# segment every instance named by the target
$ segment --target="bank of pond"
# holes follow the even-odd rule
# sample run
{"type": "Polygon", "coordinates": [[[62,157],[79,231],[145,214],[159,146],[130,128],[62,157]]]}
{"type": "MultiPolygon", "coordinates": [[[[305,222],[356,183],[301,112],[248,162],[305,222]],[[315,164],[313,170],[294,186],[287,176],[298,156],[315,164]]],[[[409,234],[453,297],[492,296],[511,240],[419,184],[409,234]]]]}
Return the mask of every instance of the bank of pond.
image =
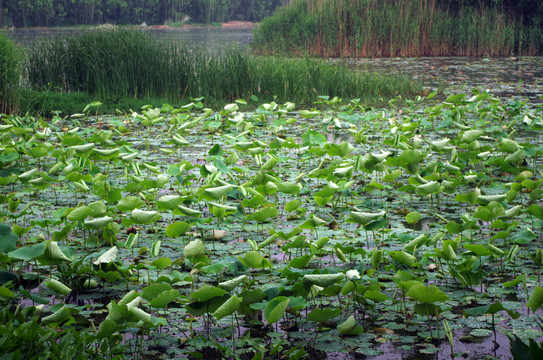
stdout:
{"type": "Polygon", "coordinates": [[[128,104],[137,109],[143,104],[134,99],[150,100],[181,104],[190,102],[192,98],[205,98],[208,103],[230,102],[236,99],[255,99],[283,101],[292,101],[310,106],[320,94],[349,98],[361,98],[371,102],[379,101],[384,102],[399,95],[411,96],[421,91],[422,85],[403,75],[390,75],[351,70],[341,64],[330,64],[324,60],[305,58],[284,58],[251,56],[243,49],[234,48],[210,51],[193,46],[183,46],[167,40],[157,40],[142,31],[134,30],[102,30],[96,29],[62,38],[48,40],[24,50],[16,46],[4,36],[0,36],[1,50],[6,55],[2,68],[3,78],[0,111],[51,115],[56,109],[68,113],[79,112],[90,99],[99,100],[113,107],[128,104]]]}

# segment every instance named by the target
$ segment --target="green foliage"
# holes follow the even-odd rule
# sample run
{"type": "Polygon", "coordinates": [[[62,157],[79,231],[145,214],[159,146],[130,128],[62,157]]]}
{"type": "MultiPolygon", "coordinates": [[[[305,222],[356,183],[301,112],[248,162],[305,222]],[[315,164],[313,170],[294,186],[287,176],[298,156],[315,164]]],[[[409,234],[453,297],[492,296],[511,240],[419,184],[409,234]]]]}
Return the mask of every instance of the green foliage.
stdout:
{"type": "Polygon", "coordinates": [[[27,27],[36,26],[58,26],[111,23],[118,24],[140,24],[144,22],[148,24],[169,24],[170,26],[181,25],[189,21],[199,23],[210,23],[223,22],[232,20],[259,21],[266,16],[271,15],[276,8],[281,4],[281,0],[175,0],[163,1],[141,0],[96,0],[74,1],[55,0],[28,2],[22,1],[4,0],[0,5],[0,27],[5,26],[27,27]]]}
{"type": "MultiPolygon", "coordinates": [[[[485,4],[462,1],[437,1],[433,0],[413,1],[408,0],[392,1],[371,0],[362,2],[358,0],[297,0],[278,10],[272,17],[265,19],[255,31],[254,49],[261,53],[300,53],[323,57],[387,57],[410,56],[483,56],[539,54],[543,51],[543,32],[539,24],[540,19],[528,10],[520,17],[514,4],[506,10],[490,1],[485,4]]],[[[543,11],[542,5],[534,4],[541,15],[543,11]]]]}
{"type": "Polygon", "coordinates": [[[141,31],[115,30],[93,30],[81,34],[44,42],[28,53],[28,71],[30,91],[25,89],[21,97],[21,108],[36,113],[49,113],[60,109],[74,113],[81,111],[81,102],[90,96],[102,99],[106,107],[125,109],[137,104],[134,99],[151,99],[163,98],[173,102],[186,101],[191,98],[204,97],[210,102],[249,99],[254,96],[262,100],[294,101],[299,104],[312,104],[320,94],[334,97],[375,99],[380,98],[392,98],[401,93],[406,97],[419,91],[421,85],[404,76],[379,75],[375,73],[351,71],[345,66],[312,59],[286,59],[253,57],[238,49],[230,49],[217,53],[209,53],[203,50],[176,46],[172,42],[155,40],[141,31]],[[123,106],[124,99],[133,99],[123,106]],[[59,92],[70,94],[60,97],[59,92]]]}
{"type": "Polygon", "coordinates": [[[0,35],[0,113],[8,113],[15,112],[18,107],[18,100],[22,73],[23,57],[23,53],[15,43],[11,41],[6,37],[5,33],[1,32],[0,35]]]}

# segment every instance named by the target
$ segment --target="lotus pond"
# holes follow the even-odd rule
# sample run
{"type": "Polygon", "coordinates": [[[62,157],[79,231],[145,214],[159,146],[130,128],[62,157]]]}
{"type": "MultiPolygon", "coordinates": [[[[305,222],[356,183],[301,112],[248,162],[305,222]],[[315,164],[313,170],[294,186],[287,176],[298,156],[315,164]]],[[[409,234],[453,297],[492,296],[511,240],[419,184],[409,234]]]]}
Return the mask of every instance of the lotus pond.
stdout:
{"type": "Polygon", "coordinates": [[[0,227],[1,287],[0,352],[11,358],[106,358],[169,359],[174,357],[263,359],[280,358],[483,358],[512,358],[508,339],[539,339],[538,315],[543,301],[540,272],[543,267],[542,225],[543,215],[541,156],[542,152],[543,106],[525,101],[500,99],[482,90],[454,95],[441,102],[430,96],[407,102],[401,109],[367,109],[358,102],[321,97],[312,110],[297,110],[294,103],[267,103],[249,112],[244,101],[229,104],[219,111],[204,108],[199,99],[179,109],[146,107],[134,114],[103,117],[91,116],[98,103],[90,104],[83,114],[49,120],[12,116],[2,116],[0,164],[2,223],[0,227]]]}

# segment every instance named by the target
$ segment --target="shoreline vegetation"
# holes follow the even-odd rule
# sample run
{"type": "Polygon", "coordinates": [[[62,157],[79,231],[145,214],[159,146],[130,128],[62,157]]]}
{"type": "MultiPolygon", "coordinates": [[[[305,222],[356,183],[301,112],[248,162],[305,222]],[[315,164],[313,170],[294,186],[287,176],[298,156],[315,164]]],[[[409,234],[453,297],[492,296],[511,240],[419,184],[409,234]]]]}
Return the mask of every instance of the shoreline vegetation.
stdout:
{"type": "MultiPolygon", "coordinates": [[[[89,103],[97,100],[107,105],[100,110],[105,112],[126,111],[145,104],[161,105],[163,101],[177,105],[189,103],[195,98],[205,98],[205,106],[216,106],[239,99],[258,101],[294,101],[300,106],[310,106],[321,96],[337,97],[349,99],[359,98],[367,104],[383,103],[398,96],[413,96],[422,92],[422,85],[406,76],[390,76],[350,70],[343,64],[330,64],[324,60],[307,58],[282,58],[253,56],[240,49],[231,49],[213,52],[180,46],[166,40],[156,40],[139,30],[111,29],[96,30],[47,41],[24,51],[25,60],[20,59],[17,70],[10,75],[13,81],[24,83],[17,90],[16,101],[6,95],[15,94],[14,89],[2,91],[3,95],[2,108],[13,112],[37,114],[49,116],[59,109],[64,114],[79,112],[89,103]]],[[[3,35],[1,42],[14,49],[19,48],[3,35]]]]}
{"type": "Polygon", "coordinates": [[[272,17],[267,18],[256,28],[253,43],[253,50],[260,54],[302,54],[317,57],[397,57],[446,56],[488,56],[537,55],[543,53],[543,30],[540,17],[527,18],[498,7],[487,6],[481,1],[478,6],[460,6],[455,9],[439,6],[444,1],[434,0],[411,1],[407,0],[386,1],[370,0],[293,0],[290,5],[279,8],[272,17]]]}

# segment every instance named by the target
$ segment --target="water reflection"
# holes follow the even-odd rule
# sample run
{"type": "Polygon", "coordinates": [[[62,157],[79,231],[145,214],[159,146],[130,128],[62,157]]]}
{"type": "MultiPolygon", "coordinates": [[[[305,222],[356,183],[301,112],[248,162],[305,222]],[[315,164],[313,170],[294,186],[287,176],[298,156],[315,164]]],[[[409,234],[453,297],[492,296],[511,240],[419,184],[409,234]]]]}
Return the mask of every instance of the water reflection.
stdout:
{"type": "MultiPolygon", "coordinates": [[[[158,39],[167,39],[172,40],[184,45],[200,47],[204,47],[213,50],[235,47],[247,48],[253,36],[252,27],[191,27],[173,28],[162,27],[158,28],[142,28],[141,30],[158,39]]],[[[91,29],[71,29],[55,28],[29,28],[27,29],[11,29],[6,31],[7,35],[18,43],[26,47],[33,46],[46,39],[56,38],[60,38],[86,31],[94,31],[91,29]]]]}

